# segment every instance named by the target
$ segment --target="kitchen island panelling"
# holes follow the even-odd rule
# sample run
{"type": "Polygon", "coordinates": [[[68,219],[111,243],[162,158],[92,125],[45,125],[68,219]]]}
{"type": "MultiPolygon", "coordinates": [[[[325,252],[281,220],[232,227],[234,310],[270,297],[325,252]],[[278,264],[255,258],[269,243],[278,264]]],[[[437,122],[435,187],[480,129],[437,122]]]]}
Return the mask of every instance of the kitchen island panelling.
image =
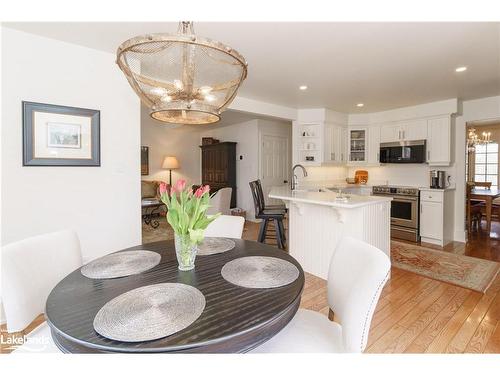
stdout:
{"type": "Polygon", "coordinates": [[[269,198],[283,200],[289,210],[289,250],[291,255],[297,259],[305,271],[325,279],[327,278],[330,260],[339,240],[344,236],[350,236],[364,241],[380,249],[390,257],[390,204],[391,198],[341,194],[324,189],[298,189],[293,191],[286,187],[277,187],[270,190],[269,198]],[[348,199],[341,199],[347,195],[348,199]]]}

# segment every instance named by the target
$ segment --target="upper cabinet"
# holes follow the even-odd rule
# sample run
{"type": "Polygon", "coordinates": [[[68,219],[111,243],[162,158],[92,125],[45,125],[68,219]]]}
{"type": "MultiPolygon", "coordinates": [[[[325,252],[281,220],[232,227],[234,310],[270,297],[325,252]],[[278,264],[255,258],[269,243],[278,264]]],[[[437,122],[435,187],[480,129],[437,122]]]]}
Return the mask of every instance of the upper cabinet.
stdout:
{"type": "Polygon", "coordinates": [[[345,127],[339,125],[331,124],[327,124],[325,127],[325,144],[324,151],[325,149],[324,162],[327,163],[332,163],[341,164],[346,163],[347,159],[347,152],[346,148],[347,140],[347,132],[345,127]]]}
{"type": "Polygon", "coordinates": [[[451,162],[451,119],[449,115],[445,117],[435,118],[427,120],[427,161],[430,166],[449,166],[451,162]]]}
{"type": "Polygon", "coordinates": [[[368,157],[368,128],[353,128],[348,128],[348,164],[363,164],[367,163],[368,157]]]}
{"type": "Polygon", "coordinates": [[[431,166],[449,166],[451,162],[451,115],[422,118],[379,124],[372,123],[365,125],[347,126],[332,122],[323,121],[309,122],[294,122],[294,163],[299,163],[311,166],[318,166],[326,164],[332,164],[356,166],[361,165],[371,166],[380,164],[380,143],[426,140],[427,163],[431,166]]]}
{"type": "Polygon", "coordinates": [[[378,125],[370,125],[368,128],[368,156],[367,160],[369,165],[376,165],[380,164],[380,154],[381,132],[381,127],[378,125]]]}
{"type": "Polygon", "coordinates": [[[427,137],[427,124],[426,120],[413,120],[411,121],[401,122],[381,125],[380,132],[380,143],[395,142],[404,141],[421,140],[425,140],[427,137]]]}

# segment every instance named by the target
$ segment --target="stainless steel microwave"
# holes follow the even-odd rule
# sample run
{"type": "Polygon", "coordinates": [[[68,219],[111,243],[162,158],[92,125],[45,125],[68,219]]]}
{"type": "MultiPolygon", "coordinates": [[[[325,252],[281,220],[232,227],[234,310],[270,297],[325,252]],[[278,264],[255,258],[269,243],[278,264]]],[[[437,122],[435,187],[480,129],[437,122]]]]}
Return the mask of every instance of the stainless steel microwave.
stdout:
{"type": "Polygon", "coordinates": [[[418,140],[416,141],[407,141],[384,143],[380,143],[380,163],[426,163],[426,140],[418,140]]]}

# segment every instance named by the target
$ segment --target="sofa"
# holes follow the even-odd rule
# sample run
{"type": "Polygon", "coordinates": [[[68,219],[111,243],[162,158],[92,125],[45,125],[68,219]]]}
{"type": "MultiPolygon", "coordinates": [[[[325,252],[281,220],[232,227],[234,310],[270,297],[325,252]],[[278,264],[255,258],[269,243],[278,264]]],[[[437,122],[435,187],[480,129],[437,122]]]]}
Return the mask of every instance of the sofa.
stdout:
{"type": "MultiPolygon", "coordinates": [[[[159,186],[162,181],[158,181],[152,180],[153,181],[141,180],[141,201],[147,200],[151,201],[152,200],[160,200],[159,186]]],[[[160,214],[164,215],[166,211],[166,207],[162,207],[160,214]]],[[[170,186],[171,185],[167,184],[167,194],[170,190],[170,186]]]]}

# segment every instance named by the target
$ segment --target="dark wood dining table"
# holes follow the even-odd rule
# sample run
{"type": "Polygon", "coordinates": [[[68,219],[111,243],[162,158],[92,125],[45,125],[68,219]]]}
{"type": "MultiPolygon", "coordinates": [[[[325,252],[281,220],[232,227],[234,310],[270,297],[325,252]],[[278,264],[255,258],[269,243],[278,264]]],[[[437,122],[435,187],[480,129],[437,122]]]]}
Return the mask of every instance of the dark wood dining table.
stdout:
{"type": "Polygon", "coordinates": [[[125,250],[148,250],[158,252],[161,256],[160,264],[146,272],[121,278],[100,280],[87,278],[77,269],[58,283],[48,296],[45,315],[55,344],[64,352],[77,353],[172,353],[176,352],[225,353],[246,352],[265,342],[281,330],[294,316],[299,306],[304,283],[304,272],[296,260],[285,252],[274,247],[257,242],[235,239],[235,248],[223,253],[197,257],[194,271],[178,271],[173,241],[161,241],[133,247],[125,250]],[[167,282],[188,284],[200,290],[206,298],[206,306],[200,317],[188,327],[167,337],[146,342],[132,343],[111,340],[99,335],[93,328],[94,317],[104,304],[123,293],[142,286],[167,282]],[[299,277],[292,283],[278,288],[256,289],[240,287],[230,283],[221,277],[221,269],[224,264],[236,258],[254,255],[280,258],[295,264],[299,270],[299,277]]]}
{"type": "Polygon", "coordinates": [[[485,202],[485,206],[487,226],[487,232],[490,233],[491,231],[491,218],[493,202],[494,199],[500,197],[500,190],[496,188],[492,188],[488,189],[475,187],[470,192],[470,200],[480,200],[485,202]]]}

